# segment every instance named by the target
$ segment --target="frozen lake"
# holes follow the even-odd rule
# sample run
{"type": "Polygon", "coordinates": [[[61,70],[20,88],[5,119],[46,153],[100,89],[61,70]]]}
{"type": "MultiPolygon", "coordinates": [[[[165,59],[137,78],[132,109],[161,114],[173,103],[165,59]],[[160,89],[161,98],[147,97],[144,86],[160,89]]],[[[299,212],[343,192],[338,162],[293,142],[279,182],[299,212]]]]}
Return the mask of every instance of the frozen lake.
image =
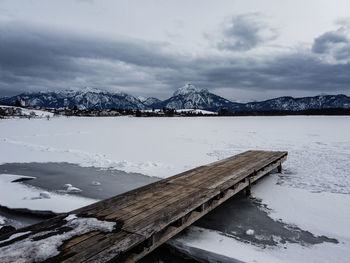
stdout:
{"type": "Polygon", "coordinates": [[[11,196],[10,192],[1,195],[0,203],[36,210],[42,207],[43,211],[51,207],[60,211],[72,208],[67,205],[85,205],[112,193],[138,187],[149,182],[170,176],[188,169],[252,149],[289,151],[289,155],[282,174],[271,175],[254,186],[251,199],[234,199],[205,217],[169,243],[185,253],[189,253],[198,257],[214,258],[250,262],[348,262],[350,257],[350,154],[350,118],[346,116],[338,117],[312,116],[288,116],[284,117],[222,117],[200,118],[135,118],[129,117],[107,118],[60,118],[28,120],[13,119],[0,121],[0,178],[0,187],[8,189],[12,187],[20,196],[11,196]],[[13,183],[11,174],[37,177],[28,181],[13,183]],[[83,191],[64,192],[69,188],[68,184],[83,191]],[[43,191],[47,191],[51,198],[37,198],[46,195],[43,191]],[[112,177],[116,184],[109,184],[112,177]],[[62,174],[57,174],[57,170],[63,170],[62,174]]]}

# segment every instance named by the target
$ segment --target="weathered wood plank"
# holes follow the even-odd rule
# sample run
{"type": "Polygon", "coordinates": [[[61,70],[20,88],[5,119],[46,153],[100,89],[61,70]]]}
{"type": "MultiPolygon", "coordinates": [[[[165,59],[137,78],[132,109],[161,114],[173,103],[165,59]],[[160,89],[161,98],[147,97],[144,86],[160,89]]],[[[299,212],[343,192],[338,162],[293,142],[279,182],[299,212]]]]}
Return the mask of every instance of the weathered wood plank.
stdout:
{"type": "Polygon", "coordinates": [[[148,214],[156,212],[157,208],[160,209],[169,205],[174,201],[172,200],[177,200],[182,197],[186,197],[192,192],[196,190],[182,186],[176,185],[172,185],[176,188],[172,187],[173,192],[166,192],[169,193],[162,198],[155,201],[151,199],[145,200],[133,211],[133,207],[126,207],[124,211],[128,212],[126,216],[120,217],[119,218],[118,213],[107,216],[106,219],[115,219],[113,220],[119,219],[124,221],[128,219],[128,222],[136,220],[133,218],[143,218],[145,214],[148,215],[148,214]]]}
{"type": "Polygon", "coordinates": [[[275,154],[277,155],[269,156],[261,160],[257,160],[254,162],[252,161],[244,166],[241,166],[237,169],[232,171],[222,178],[214,178],[201,184],[200,187],[204,188],[208,188],[210,189],[215,188],[224,189],[228,188],[232,185],[242,180],[249,175],[257,171],[262,169],[266,166],[267,166],[272,162],[278,160],[279,158],[283,158],[284,154],[275,154]]]}
{"type": "Polygon", "coordinates": [[[172,183],[180,182],[185,185],[194,185],[197,187],[205,183],[209,180],[216,180],[222,176],[235,170],[241,168],[250,164],[253,158],[268,158],[264,154],[264,152],[258,151],[256,152],[249,152],[249,154],[241,155],[235,159],[231,157],[227,159],[227,163],[220,162],[220,164],[216,163],[212,166],[208,167],[209,168],[204,176],[200,174],[193,175],[190,179],[183,179],[182,177],[178,178],[175,178],[170,181],[172,183]],[[231,164],[227,167],[224,167],[223,165],[228,163],[231,164]],[[217,165],[219,165],[219,169],[217,165]]]}
{"type": "Polygon", "coordinates": [[[144,241],[144,237],[136,234],[123,231],[119,231],[115,233],[100,233],[89,238],[68,248],[63,250],[59,255],[51,259],[53,263],[54,262],[76,263],[85,262],[90,258],[98,254],[103,250],[107,259],[109,252],[113,253],[110,258],[118,256],[125,252],[134,246],[144,241]]]}

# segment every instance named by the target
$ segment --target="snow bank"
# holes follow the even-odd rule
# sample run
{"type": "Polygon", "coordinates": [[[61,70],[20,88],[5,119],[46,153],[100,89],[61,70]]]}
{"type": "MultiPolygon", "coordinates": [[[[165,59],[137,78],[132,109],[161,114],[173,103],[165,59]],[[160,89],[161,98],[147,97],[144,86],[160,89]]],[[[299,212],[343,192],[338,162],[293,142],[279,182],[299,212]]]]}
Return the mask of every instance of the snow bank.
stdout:
{"type": "Polygon", "coordinates": [[[0,174],[0,205],[10,208],[17,209],[27,209],[37,211],[51,211],[57,213],[67,212],[90,204],[96,202],[97,200],[64,194],[50,193],[39,188],[27,185],[17,182],[12,182],[26,176],[7,174],[0,174]]]}
{"type": "Polygon", "coordinates": [[[78,188],[73,186],[70,184],[66,184],[64,185],[66,188],[65,192],[70,193],[77,193],[82,192],[82,190],[78,188]]]}
{"type": "Polygon", "coordinates": [[[246,232],[247,235],[254,235],[255,231],[251,229],[248,229],[246,232]]]}
{"type": "Polygon", "coordinates": [[[54,116],[54,113],[48,112],[49,111],[37,110],[31,109],[18,107],[12,106],[10,106],[0,105],[0,108],[9,108],[18,109],[21,111],[21,115],[24,116],[29,116],[43,118],[50,117],[50,118],[54,116]]]}
{"type": "Polygon", "coordinates": [[[12,235],[8,238],[4,240],[2,240],[1,239],[0,244],[7,242],[8,242],[14,239],[28,234],[32,232],[30,231],[25,231],[27,232],[22,232],[16,233],[12,235]]]}
{"type": "Polygon", "coordinates": [[[10,263],[15,262],[19,263],[40,262],[59,254],[58,247],[62,245],[64,241],[69,239],[75,236],[82,235],[86,233],[94,231],[112,232],[116,224],[115,222],[101,221],[95,218],[80,218],[74,215],[69,215],[65,219],[67,223],[60,227],[68,227],[72,229],[63,233],[54,235],[38,240],[41,236],[45,236],[48,232],[43,232],[35,234],[30,234],[30,231],[28,232],[17,233],[11,236],[9,239],[2,241],[3,243],[24,235],[29,235],[24,239],[16,242],[7,246],[0,247],[0,262],[5,263],[10,263]],[[34,237],[37,240],[33,240],[34,237]]]}
{"type": "Polygon", "coordinates": [[[50,117],[50,118],[54,116],[54,114],[53,113],[41,110],[37,110],[29,109],[22,108],[22,114],[28,116],[33,116],[42,118],[46,117],[50,117]]]}

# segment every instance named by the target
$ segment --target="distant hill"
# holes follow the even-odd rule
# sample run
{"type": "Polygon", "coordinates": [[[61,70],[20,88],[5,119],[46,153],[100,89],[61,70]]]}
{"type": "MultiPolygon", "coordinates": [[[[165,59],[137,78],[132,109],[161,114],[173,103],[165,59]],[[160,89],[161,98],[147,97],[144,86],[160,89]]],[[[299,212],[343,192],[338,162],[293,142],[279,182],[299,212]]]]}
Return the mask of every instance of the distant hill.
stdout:
{"type": "Polygon", "coordinates": [[[146,105],[141,102],[138,98],[125,93],[112,93],[95,89],[82,89],[84,90],[75,91],[69,90],[53,92],[24,93],[19,95],[0,99],[0,103],[13,104],[22,98],[25,100],[26,105],[31,106],[37,106],[55,108],[61,108],[65,107],[72,108],[76,106],[80,109],[89,109],[93,108],[102,109],[112,108],[135,109],[145,109],[146,105]]]}
{"type": "Polygon", "coordinates": [[[312,109],[342,108],[350,108],[350,97],[343,95],[318,95],[320,96],[308,97],[297,98],[289,97],[281,97],[259,102],[253,102],[245,104],[245,110],[250,111],[260,111],[281,110],[296,111],[312,109]]]}
{"type": "Polygon", "coordinates": [[[156,98],[145,98],[141,97],[137,98],[131,95],[124,93],[114,93],[88,88],[82,90],[76,91],[69,90],[53,92],[47,92],[25,93],[10,97],[6,97],[0,98],[0,104],[15,104],[16,100],[20,101],[21,99],[25,100],[26,105],[56,108],[61,108],[65,107],[72,108],[76,106],[80,109],[93,109],[91,108],[101,109],[114,108],[139,110],[155,108],[184,109],[199,109],[217,112],[223,109],[231,112],[270,111],[299,111],[313,109],[350,108],[350,97],[345,95],[322,95],[311,97],[294,98],[292,97],[281,97],[258,102],[241,103],[233,102],[210,92],[206,89],[198,88],[191,84],[187,84],[174,92],[173,96],[163,101],[156,98]]]}

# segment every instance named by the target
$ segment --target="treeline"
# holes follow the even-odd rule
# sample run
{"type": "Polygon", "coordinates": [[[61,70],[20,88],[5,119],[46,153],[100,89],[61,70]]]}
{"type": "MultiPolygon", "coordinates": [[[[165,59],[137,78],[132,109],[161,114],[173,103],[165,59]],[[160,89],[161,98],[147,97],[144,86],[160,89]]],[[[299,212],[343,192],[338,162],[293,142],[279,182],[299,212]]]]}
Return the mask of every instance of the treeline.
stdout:
{"type": "Polygon", "coordinates": [[[185,111],[179,111],[179,112],[174,109],[163,107],[162,109],[141,111],[140,110],[136,110],[136,112],[135,116],[138,117],[187,117],[192,117],[197,116],[195,117],[206,116],[217,116],[217,114],[207,114],[200,111],[191,110],[185,111]]]}
{"type": "Polygon", "coordinates": [[[218,114],[220,116],[275,116],[296,115],[346,115],[350,115],[350,108],[325,108],[323,109],[311,109],[294,111],[288,110],[278,110],[256,111],[242,111],[232,112],[226,109],[221,109],[218,114]]]}
{"type": "MultiPolygon", "coordinates": [[[[174,109],[167,108],[146,110],[126,109],[119,108],[101,109],[96,108],[86,109],[80,109],[76,106],[69,108],[62,108],[58,109],[54,108],[24,106],[20,106],[17,102],[14,106],[21,108],[44,110],[52,113],[56,115],[73,116],[122,116],[129,115],[139,117],[181,117],[220,116],[274,116],[297,115],[350,115],[350,108],[335,108],[313,109],[301,110],[297,111],[283,110],[252,111],[238,111],[234,112],[224,108],[219,111],[218,114],[206,114],[200,111],[195,111],[191,110],[178,112],[174,109]]],[[[19,115],[14,109],[7,109],[3,108],[0,112],[0,115],[4,116],[19,115]]]]}

